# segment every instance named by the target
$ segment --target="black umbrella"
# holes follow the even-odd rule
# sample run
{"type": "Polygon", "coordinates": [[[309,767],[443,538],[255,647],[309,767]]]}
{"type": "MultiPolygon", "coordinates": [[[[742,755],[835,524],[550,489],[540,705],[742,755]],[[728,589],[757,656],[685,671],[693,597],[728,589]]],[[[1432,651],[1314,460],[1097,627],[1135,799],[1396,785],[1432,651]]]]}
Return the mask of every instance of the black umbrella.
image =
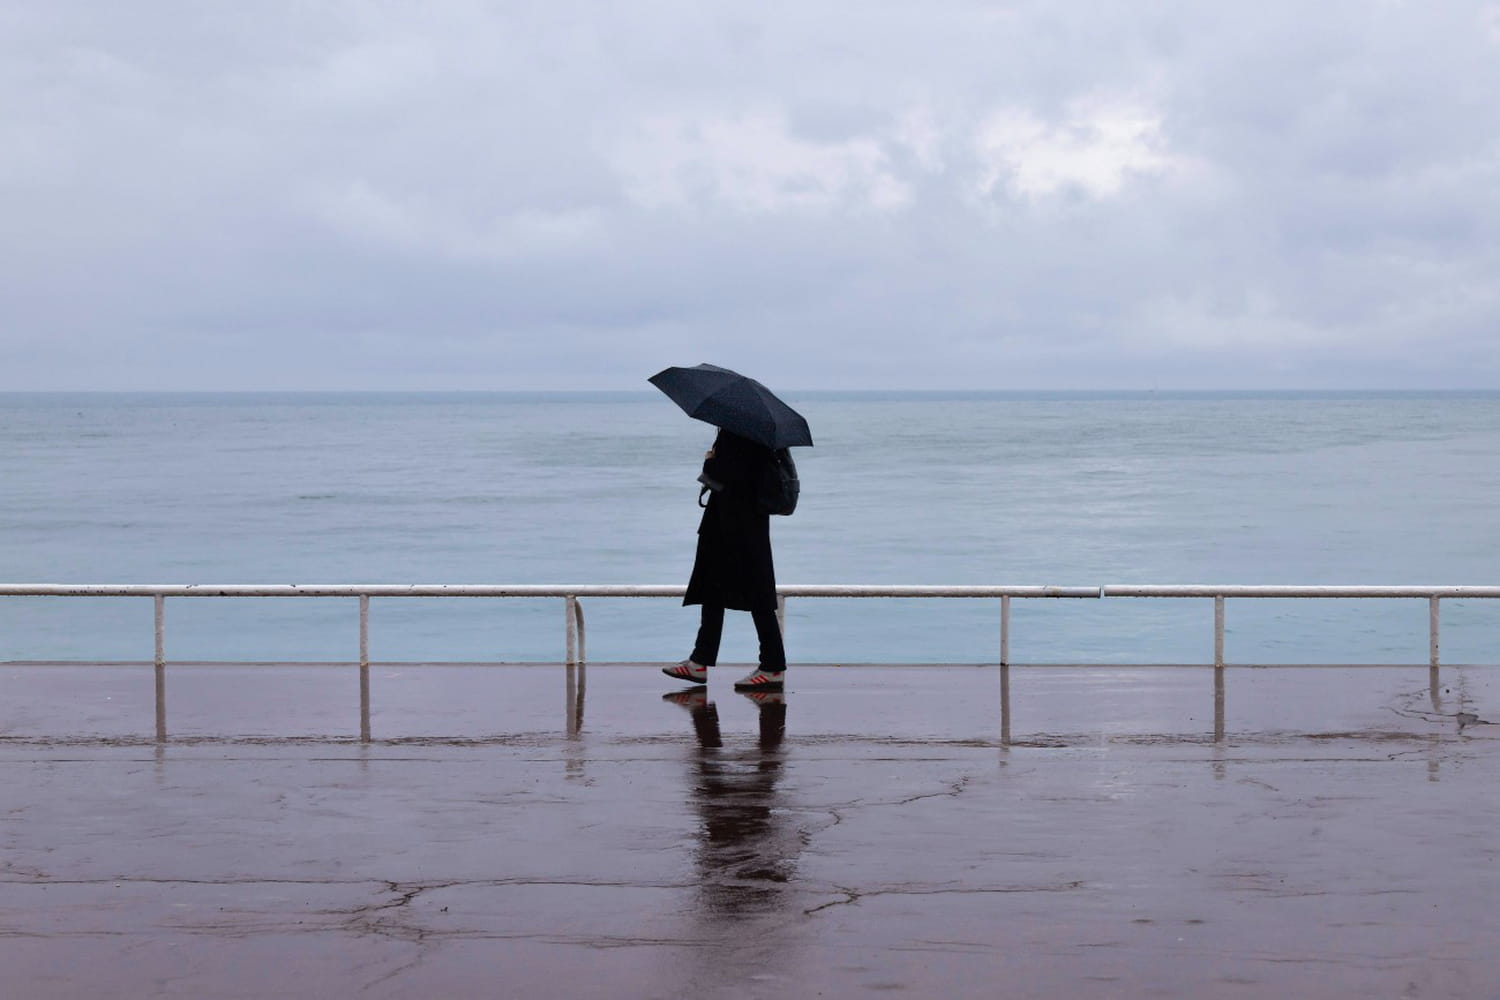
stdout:
{"type": "Polygon", "coordinates": [[[701,364],[691,367],[669,367],[648,380],[675,402],[690,416],[773,449],[796,446],[812,446],[813,442],[806,420],[759,382],[730,370],[709,364],[701,364]]]}

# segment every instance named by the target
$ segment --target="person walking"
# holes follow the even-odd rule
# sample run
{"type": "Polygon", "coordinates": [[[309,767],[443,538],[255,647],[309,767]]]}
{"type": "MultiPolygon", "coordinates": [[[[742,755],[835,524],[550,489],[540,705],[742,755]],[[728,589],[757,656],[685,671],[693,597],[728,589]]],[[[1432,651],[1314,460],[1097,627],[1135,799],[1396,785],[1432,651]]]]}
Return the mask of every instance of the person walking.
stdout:
{"type": "Polygon", "coordinates": [[[737,691],[773,691],[783,689],[786,658],[777,612],[777,597],[768,515],[757,499],[764,483],[777,474],[775,453],[764,445],[721,428],[703,464],[701,497],[708,497],[700,522],[694,563],[683,604],[701,606],[699,630],[689,659],[662,669],[667,676],[694,684],[707,684],[708,669],[716,665],[726,610],[749,611],[759,640],[759,666],[733,685],[737,691]]]}
{"type": "Polygon", "coordinates": [[[706,363],[691,367],[669,367],[648,379],[690,416],[720,428],[713,447],[706,456],[700,481],[708,498],[699,526],[696,558],[683,604],[701,606],[700,626],[690,658],[662,670],[670,677],[696,684],[706,684],[708,668],[716,664],[726,609],[749,611],[760,642],[759,667],[733,685],[737,691],[777,691],[783,689],[786,661],[776,608],[778,604],[769,532],[769,514],[790,515],[796,509],[800,486],[789,449],[814,443],[806,420],[761,383],[729,369],[706,363]]]}

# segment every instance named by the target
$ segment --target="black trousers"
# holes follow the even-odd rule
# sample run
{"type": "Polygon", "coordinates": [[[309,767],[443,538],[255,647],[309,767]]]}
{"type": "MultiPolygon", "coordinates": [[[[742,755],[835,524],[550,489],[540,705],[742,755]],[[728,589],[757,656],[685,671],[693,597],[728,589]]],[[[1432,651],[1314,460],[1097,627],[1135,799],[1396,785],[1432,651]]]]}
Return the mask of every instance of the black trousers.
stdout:
{"type": "MultiPolygon", "coordinates": [[[[770,610],[752,611],[752,617],[759,641],[759,665],[762,670],[780,671],[786,668],[786,658],[782,636],[775,612],[770,610]]],[[[725,612],[724,608],[704,604],[702,608],[700,624],[691,658],[693,662],[706,666],[712,666],[716,664],[722,634],[725,612]]]]}

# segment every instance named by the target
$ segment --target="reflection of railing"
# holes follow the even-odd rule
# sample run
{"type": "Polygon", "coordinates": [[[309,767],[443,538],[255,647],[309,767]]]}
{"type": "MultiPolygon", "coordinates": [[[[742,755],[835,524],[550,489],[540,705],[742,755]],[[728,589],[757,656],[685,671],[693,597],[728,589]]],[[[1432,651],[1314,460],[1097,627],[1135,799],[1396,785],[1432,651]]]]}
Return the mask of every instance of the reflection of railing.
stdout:
{"type": "MultiPolygon", "coordinates": [[[[1429,603],[1429,666],[1439,666],[1439,602],[1448,598],[1500,599],[1500,587],[1452,586],[1108,585],[1097,587],[1020,586],[787,585],[778,588],[783,624],[785,598],[909,598],[998,599],[1000,603],[1000,666],[1009,665],[1010,607],[1011,599],[1058,598],[1100,599],[1109,597],[1214,599],[1214,667],[1224,667],[1225,599],[1426,599],[1429,603]]],[[[359,599],[359,664],[369,665],[369,603],[372,598],[562,598],[565,605],[565,663],[579,663],[585,659],[585,634],[581,598],[653,597],[682,598],[686,589],[680,585],[444,585],[342,584],[308,585],[0,584],[0,596],[109,597],[152,597],[155,605],[155,663],[165,663],[165,599],[169,597],[324,597],[359,599]]]]}

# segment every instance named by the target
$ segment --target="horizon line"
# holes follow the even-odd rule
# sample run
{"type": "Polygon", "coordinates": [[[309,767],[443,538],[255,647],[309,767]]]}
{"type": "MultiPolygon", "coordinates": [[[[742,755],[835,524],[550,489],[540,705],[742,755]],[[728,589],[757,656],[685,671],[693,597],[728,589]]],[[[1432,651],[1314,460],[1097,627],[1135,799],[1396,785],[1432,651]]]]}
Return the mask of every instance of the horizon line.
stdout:
{"type": "MultiPolygon", "coordinates": [[[[927,387],[777,387],[777,391],[788,394],[809,393],[837,395],[899,394],[906,395],[990,395],[1089,394],[1175,395],[1188,394],[1247,395],[1271,393],[1284,394],[1365,394],[1500,393],[1500,386],[1374,386],[1345,387],[1315,387],[1269,386],[1249,388],[1206,387],[1198,388],[1168,387],[1035,387],[1031,388],[927,387]]],[[[653,388],[464,388],[238,388],[234,389],[132,388],[0,389],[0,395],[339,395],[633,395],[652,396],[658,394],[653,388]]]]}

